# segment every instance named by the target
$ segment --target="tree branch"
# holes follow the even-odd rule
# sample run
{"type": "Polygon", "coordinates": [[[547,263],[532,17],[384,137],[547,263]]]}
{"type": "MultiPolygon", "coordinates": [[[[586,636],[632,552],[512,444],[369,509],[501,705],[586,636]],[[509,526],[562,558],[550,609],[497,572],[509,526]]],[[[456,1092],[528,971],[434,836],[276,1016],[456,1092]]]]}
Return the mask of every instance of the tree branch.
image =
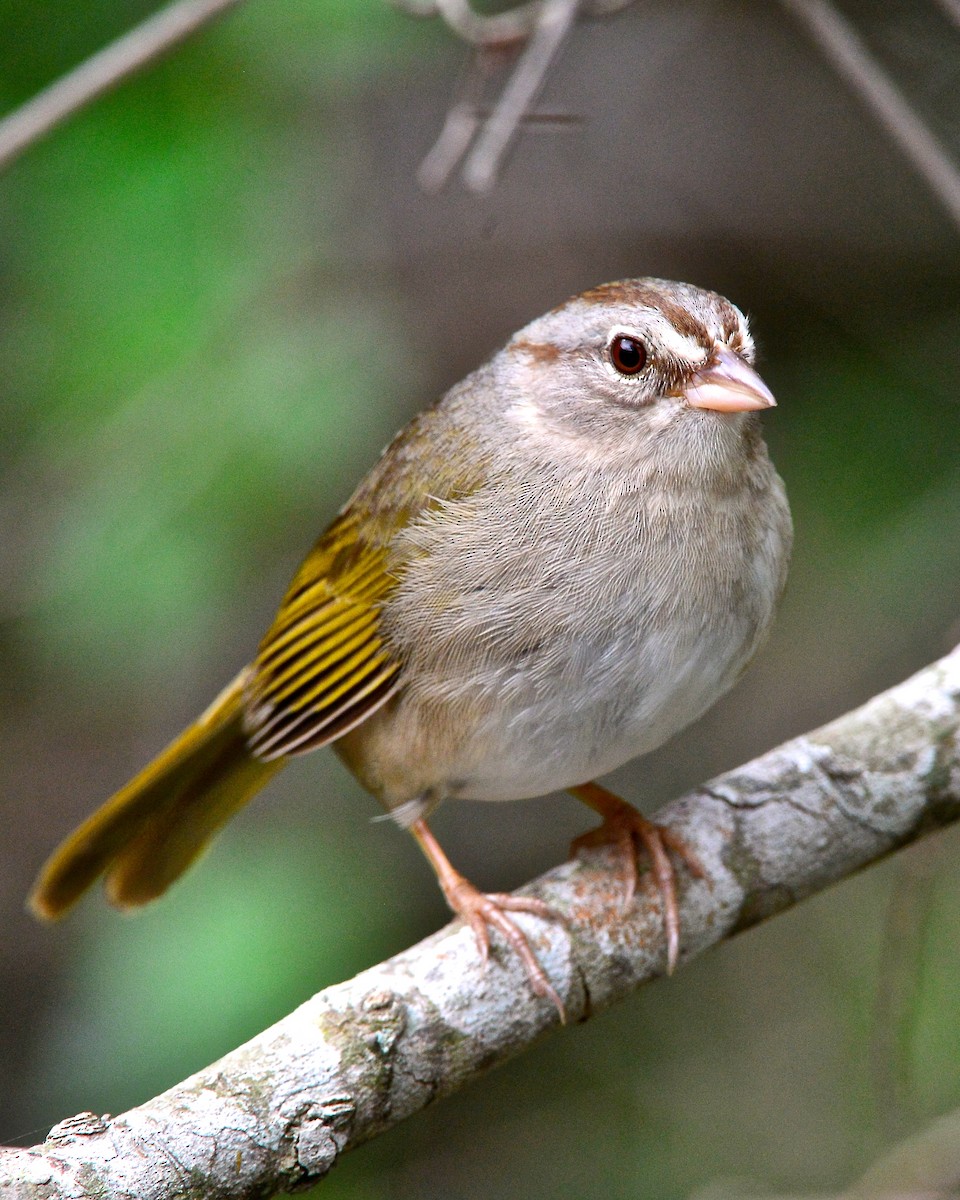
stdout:
{"type": "Polygon", "coordinates": [[[467,0],[391,0],[398,9],[418,18],[439,16],[455,34],[470,45],[473,51],[458,98],[453,101],[438,139],[416,173],[422,189],[435,193],[443,188],[462,159],[462,180],[468,189],[482,194],[494,188],[501,165],[522,124],[535,121],[532,105],[543,86],[548,70],[573,28],[576,17],[608,16],[629,6],[635,0],[525,0],[513,8],[491,15],[477,13],[467,0]],[[511,52],[518,58],[501,95],[487,116],[480,105],[486,80],[500,59],[511,52]],[[469,148],[476,135],[476,144],[469,148]]]}
{"type": "MultiPolygon", "coordinates": [[[[74,1200],[78,1198],[161,1200],[180,1196],[263,1197],[321,1180],[343,1151],[372,1137],[520,1051],[558,1023],[554,1007],[532,994],[516,956],[499,954],[483,969],[470,931],[456,921],[426,941],[343,984],[326,989],[258,1037],[159,1097],[116,1118],[82,1114],[56,1126],[41,1147],[0,1150],[0,1192],[6,1200],[74,1200]]],[[[682,910],[683,961],[960,816],[960,647],[951,655],[835,722],[784,745],[674,802],[659,817],[678,831],[705,864],[705,879],[685,881],[682,910]]],[[[585,1019],[663,972],[664,949],[658,900],[650,890],[625,914],[602,851],[582,861],[565,863],[526,888],[566,916],[566,926],[519,915],[572,1019],[585,1019]]]]}
{"type": "MultiPolygon", "coordinates": [[[[956,225],[960,229],[960,170],[947,152],[868,50],[854,28],[828,0],[781,0],[782,5],[802,23],[825,57],[871,110],[886,133],[909,160],[956,225]]],[[[957,0],[939,0],[947,15],[959,23],[960,5],[957,0]]]]}
{"type": "Polygon", "coordinates": [[[547,71],[573,26],[580,0],[542,0],[537,22],[509,81],[464,165],[463,177],[466,187],[477,192],[487,192],[494,186],[500,164],[522,121],[543,85],[547,71]]]}
{"type": "Polygon", "coordinates": [[[4,169],[29,147],[65,120],[143,68],[178,46],[196,31],[237,4],[241,0],[176,0],[92,56],[8,115],[0,120],[0,170],[4,169]]]}

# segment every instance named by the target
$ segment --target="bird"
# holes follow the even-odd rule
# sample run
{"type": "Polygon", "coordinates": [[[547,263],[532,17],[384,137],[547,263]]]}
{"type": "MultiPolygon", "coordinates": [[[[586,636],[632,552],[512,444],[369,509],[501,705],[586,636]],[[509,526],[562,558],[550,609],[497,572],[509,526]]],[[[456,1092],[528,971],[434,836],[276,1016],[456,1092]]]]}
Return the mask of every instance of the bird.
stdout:
{"type": "Polygon", "coordinates": [[[196,721],[67,838],[43,866],[28,902],[40,918],[57,919],[102,875],[109,901],[126,910],[157,898],[190,866],[224,824],[290,759],[329,744],[400,825],[410,830],[432,866],[450,908],[471,926],[484,964],[494,930],[521,959],[533,993],[565,1009],[513,912],[553,920],[559,915],[537,898],[482,892],[453,866],[430,829],[429,817],[443,800],[511,801],[567,790],[599,814],[602,824],[574,841],[574,849],[607,844],[629,908],[638,880],[638,855],[647,852],[662,901],[668,971],[677,964],[680,931],[674,857],[696,875],[702,868],[686,842],[595,781],[623,763],[651,751],[701,715],[734,684],[767,634],[786,579],[793,529],[784,486],[768,455],[758,416],[776,402],[755,368],[755,346],[745,314],[719,294],[692,285],[647,277],[610,282],[575,295],[519,330],[494,356],[417,416],[396,436],[303,561],[254,657],[196,721]]]}

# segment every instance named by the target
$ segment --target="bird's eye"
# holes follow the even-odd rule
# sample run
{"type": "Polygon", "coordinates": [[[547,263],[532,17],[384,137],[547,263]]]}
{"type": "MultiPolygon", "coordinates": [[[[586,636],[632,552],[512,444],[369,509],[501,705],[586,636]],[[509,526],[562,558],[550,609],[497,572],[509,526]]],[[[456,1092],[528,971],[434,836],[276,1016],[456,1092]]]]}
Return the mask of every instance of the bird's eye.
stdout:
{"type": "Polygon", "coordinates": [[[625,334],[618,334],[611,341],[609,345],[609,354],[614,367],[621,374],[627,376],[635,375],[642,371],[647,361],[647,351],[643,342],[632,336],[625,334]]]}

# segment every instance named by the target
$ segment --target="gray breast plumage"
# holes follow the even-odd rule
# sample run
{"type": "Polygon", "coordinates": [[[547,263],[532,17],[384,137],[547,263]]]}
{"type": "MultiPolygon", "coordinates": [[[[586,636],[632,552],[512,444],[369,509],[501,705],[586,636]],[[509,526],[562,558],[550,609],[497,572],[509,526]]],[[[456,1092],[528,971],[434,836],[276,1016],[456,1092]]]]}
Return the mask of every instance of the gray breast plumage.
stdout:
{"type": "Polygon", "coordinates": [[[725,442],[750,442],[739,471],[701,469],[711,456],[698,456],[697,479],[644,462],[610,462],[610,455],[549,460],[537,452],[517,455],[511,479],[429,510],[403,534],[404,572],[384,623],[385,633],[409,668],[403,693],[368,724],[361,748],[341,747],[359,776],[392,807],[424,796],[503,800],[542,794],[589,780],[660,744],[703,712],[731,686],[764,636],[783,584],[789,547],[789,517],[783,489],[749,418],[703,424],[725,442]]]}

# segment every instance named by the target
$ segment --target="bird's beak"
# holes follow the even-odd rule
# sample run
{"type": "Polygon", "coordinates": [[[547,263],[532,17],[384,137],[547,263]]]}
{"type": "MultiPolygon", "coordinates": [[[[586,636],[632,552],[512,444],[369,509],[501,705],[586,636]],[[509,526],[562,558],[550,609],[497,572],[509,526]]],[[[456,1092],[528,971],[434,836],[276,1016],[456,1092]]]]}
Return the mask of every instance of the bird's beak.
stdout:
{"type": "Polygon", "coordinates": [[[726,413],[760,410],[777,405],[774,397],[755,370],[738,354],[726,347],[718,347],[706,365],[697,371],[683,390],[684,399],[692,407],[726,413]]]}

